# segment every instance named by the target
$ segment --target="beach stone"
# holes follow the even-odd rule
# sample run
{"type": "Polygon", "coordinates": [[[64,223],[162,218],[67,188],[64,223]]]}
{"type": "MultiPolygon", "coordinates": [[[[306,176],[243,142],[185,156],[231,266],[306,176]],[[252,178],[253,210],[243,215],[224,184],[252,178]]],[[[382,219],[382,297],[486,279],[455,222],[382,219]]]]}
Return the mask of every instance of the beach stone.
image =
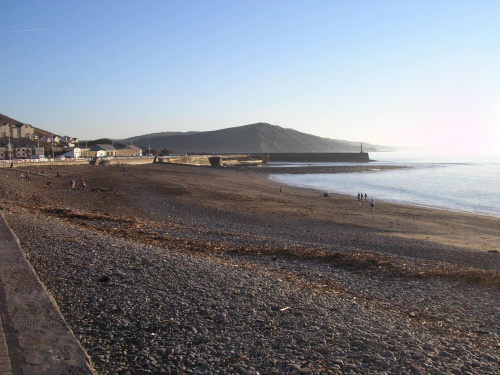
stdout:
{"type": "Polygon", "coordinates": [[[333,361],[332,362],[340,366],[344,366],[344,361],[341,359],[336,358],[338,359],[333,359],[333,361]]]}
{"type": "MultiPolygon", "coordinates": [[[[9,221],[40,278],[53,295],[67,321],[94,362],[98,374],[109,374],[124,371],[137,374],[160,373],[268,373],[457,373],[498,372],[498,341],[499,333],[498,290],[478,284],[424,275],[445,271],[452,263],[460,267],[491,267],[491,255],[425,240],[376,234],[371,226],[339,225],[320,217],[311,222],[305,209],[292,218],[279,212],[253,216],[244,213],[244,200],[229,202],[242,210],[237,213],[228,206],[209,209],[200,203],[193,204],[189,195],[177,198],[178,185],[192,186],[184,181],[175,181],[175,195],[164,194],[170,188],[158,170],[151,170],[160,183],[114,187],[119,196],[98,204],[105,206],[106,216],[93,204],[91,196],[68,203],[65,194],[43,198],[47,206],[76,206],[85,214],[96,216],[92,219],[66,219],[59,215],[48,215],[25,200],[25,209],[9,214],[9,221]],[[439,323],[461,336],[442,334],[436,322],[428,316],[439,317],[439,323]],[[360,268],[359,258],[377,260],[376,267],[360,268]],[[480,349],[476,344],[476,334],[483,341],[480,349]],[[97,282],[103,275],[111,279],[107,282],[97,282]],[[418,276],[404,278],[405,272],[418,276]],[[175,204],[175,217],[170,208],[175,204]]],[[[11,193],[24,200],[15,189],[5,189],[4,180],[0,179],[0,195],[3,200],[11,193]]],[[[257,211],[266,209],[257,196],[246,196],[257,211]]],[[[316,199],[338,205],[336,196],[324,201],[316,194],[316,199]]],[[[188,189],[186,194],[199,194],[201,185],[195,189],[188,189]]],[[[416,214],[416,209],[407,211],[406,221],[416,214]]],[[[296,203],[287,200],[287,209],[294,210],[296,203]]],[[[270,197],[264,203],[277,209],[270,197]]],[[[96,190],[95,194],[109,194],[110,190],[96,190]]],[[[165,173],[168,178],[178,179],[177,174],[165,173]]],[[[299,198],[310,204],[305,194],[299,198]]],[[[424,214],[418,220],[428,220],[424,214]]]]}
{"type": "Polygon", "coordinates": [[[388,357],[392,357],[390,358],[394,357],[394,354],[390,351],[387,350],[387,351],[382,352],[381,354],[382,356],[387,358],[388,357]]]}

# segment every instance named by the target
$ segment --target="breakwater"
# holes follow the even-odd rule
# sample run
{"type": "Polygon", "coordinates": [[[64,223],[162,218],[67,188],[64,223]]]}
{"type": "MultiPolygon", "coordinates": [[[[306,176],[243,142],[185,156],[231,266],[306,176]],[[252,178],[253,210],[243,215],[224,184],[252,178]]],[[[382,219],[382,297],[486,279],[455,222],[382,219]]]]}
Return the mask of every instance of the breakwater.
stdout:
{"type": "Polygon", "coordinates": [[[271,153],[267,154],[267,160],[270,162],[370,162],[369,154],[364,152],[357,153],[271,153]]]}
{"type": "Polygon", "coordinates": [[[187,155],[185,156],[162,156],[158,157],[157,162],[160,163],[186,164],[186,165],[209,166],[210,164],[209,159],[210,155],[187,155]]]}
{"type": "Polygon", "coordinates": [[[242,164],[248,165],[247,163],[259,164],[263,162],[303,162],[307,163],[320,162],[370,162],[369,153],[284,153],[252,154],[231,154],[209,155],[176,156],[170,157],[159,157],[157,161],[163,163],[172,163],[198,165],[205,165],[220,166],[242,164]]]}

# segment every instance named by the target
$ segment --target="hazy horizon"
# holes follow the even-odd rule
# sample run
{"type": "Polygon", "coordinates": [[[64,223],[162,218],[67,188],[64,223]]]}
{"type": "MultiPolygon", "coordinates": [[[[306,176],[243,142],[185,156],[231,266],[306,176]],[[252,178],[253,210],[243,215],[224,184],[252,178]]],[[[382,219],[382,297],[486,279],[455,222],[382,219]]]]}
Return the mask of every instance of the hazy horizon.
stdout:
{"type": "Polygon", "coordinates": [[[263,122],[326,138],[396,147],[438,148],[447,153],[464,152],[479,155],[497,155],[500,138],[500,75],[498,71],[500,35],[500,3],[496,1],[384,2],[304,1],[231,1],[71,2],[59,0],[48,3],[21,1],[2,5],[3,20],[0,29],[0,43],[4,57],[0,63],[0,77],[4,89],[0,94],[0,113],[43,129],[84,139],[123,138],[162,132],[210,131],[263,122]]]}

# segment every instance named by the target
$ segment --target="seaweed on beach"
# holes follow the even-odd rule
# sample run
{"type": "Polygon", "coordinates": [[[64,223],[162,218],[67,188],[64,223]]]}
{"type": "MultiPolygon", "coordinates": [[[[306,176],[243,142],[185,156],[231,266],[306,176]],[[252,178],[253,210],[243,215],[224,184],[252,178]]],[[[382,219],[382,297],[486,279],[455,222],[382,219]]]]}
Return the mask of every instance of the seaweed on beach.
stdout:
{"type": "Polygon", "coordinates": [[[228,254],[233,255],[293,259],[312,262],[323,262],[365,275],[370,274],[377,274],[402,279],[412,279],[435,278],[494,287],[500,290],[500,271],[484,270],[463,266],[457,266],[436,262],[424,262],[421,266],[409,265],[402,260],[391,256],[374,252],[360,251],[346,251],[317,249],[302,246],[286,247],[270,246],[266,247],[251,245],[251,239],[243,246],[236,246],[229,243],[212,241],[195,238],[178,236],[179,232],[189,233],[191,228],[178,224],[169,222],[162,225],[144,220],[132,218],[123,218],[105,214],[83,212],[67,209],[44,207],[39,210],[46,214],[53,215],[77,225],[89,228],[113,236],[132,240],[149,245],[168,248],[173,251],[183,251],[194,253],[228,254]]]}

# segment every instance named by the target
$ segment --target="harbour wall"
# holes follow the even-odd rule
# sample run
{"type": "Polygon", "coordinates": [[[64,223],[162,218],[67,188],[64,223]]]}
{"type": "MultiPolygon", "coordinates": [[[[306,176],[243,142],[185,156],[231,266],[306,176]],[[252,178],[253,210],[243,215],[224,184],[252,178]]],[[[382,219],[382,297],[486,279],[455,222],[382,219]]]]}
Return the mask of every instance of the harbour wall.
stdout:
{"type": "Polygon", "coordinates": [[[209,155],[189,155],[187,156],[171,156],[173,157],[165,156],[160,156],[157,160],[157,162],[162,163],[186,164],[190,165],[205,166],[210,166],[209,155]]]}
{"type": "Polygon", "coordinates": [[[361,153],[280,153],[258,154],[222,154],[217,156],[213,155],[195,155],[187,156],[159,157],[157,161],[165,163],[172,163],[198,165],[203,165],[207,166],[212,164],[214,166],[239,165],[250,163],[255,164],[259,164],[263,162],[304,162],[308,163],[317,162],[370,162],[368,153],[363,152],[361,153]],[[212,158],[212,163],[210,161],[212,158]]]}
{"type": "Polygon", "coordinates": [[[369,154],[364,152],[358,153],[271,153],[267,154],[267,158],[269,162],[370,162],[369,154]]]}

